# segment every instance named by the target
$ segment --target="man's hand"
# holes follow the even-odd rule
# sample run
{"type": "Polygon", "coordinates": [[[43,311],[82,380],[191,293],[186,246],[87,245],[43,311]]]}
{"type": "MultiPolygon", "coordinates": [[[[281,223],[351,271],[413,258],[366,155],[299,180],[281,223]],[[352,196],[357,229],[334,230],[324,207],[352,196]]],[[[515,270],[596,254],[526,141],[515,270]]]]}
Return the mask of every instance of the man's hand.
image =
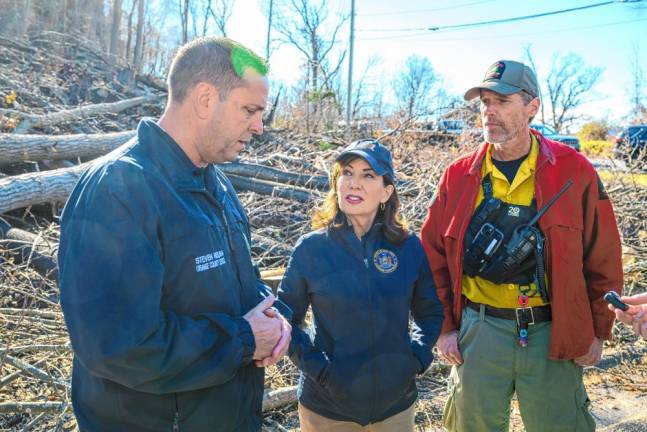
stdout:
{"type": "Polygon", "coordinates": [[[437,345],[440,356],[448,363],[452,365],[459,365],[463,363],[462,357],[458,347],[458,332],[455,330],[441,334],[438,340],[437,345]]]}
{"type": "Polygon", "coordinates": [[[610,304],[609,309],[615,313],[617,318],[626,325],[632,326],[635,333],[647,340],[647,293],[646,293],[636,295],[627,297],[623,296],[621,300],[630,306],[627,311],[623,311],[614,307],[610,304]]]}
{"type": "Polygon", "coordinates": [[[281,336],[278,342],[274,348],[270,356],[260,360],[255,360],[256,367],[265,367],[275,363],[287,353],[291,339],[291,332],[292,328],[290,324],[275,308],[272,307],[265,310],[264,314],[269,317],[279,319],[281,322],[281,336]]]}
{"type": "Polygon", "coordinates": [[[268,316],[264,311],[271,307],[275,300],[274,295],[269,295],[256,306],[244,315],[243,318],[248,321],[254,335],[256,347],[253,357],[254,360],[261,360],[272,355],[273,350],[282,335],[282,321],[276,317],[268,316]]]}
{"type": "Polygon", "coordinates": [[[613,305],[608,305],[609,309],[614,312],[617,318],[625,324],[633,327],[634,333],[647,341],[647,293],[643,293],[637,295],[625,297],[626,296],[621,297],[621,300],[630,306],[627,311],[623,311],[612,306],[613,305]]]}
{"type": "Polygon", "coordinates": [[[574,361],[575,363],[581,366],[592,366],[596,364],[600,361],[602,353],[603,345],[603,340],[596,337],[595,336],[588,351],[585,355],[575,358],[574,361]]]}

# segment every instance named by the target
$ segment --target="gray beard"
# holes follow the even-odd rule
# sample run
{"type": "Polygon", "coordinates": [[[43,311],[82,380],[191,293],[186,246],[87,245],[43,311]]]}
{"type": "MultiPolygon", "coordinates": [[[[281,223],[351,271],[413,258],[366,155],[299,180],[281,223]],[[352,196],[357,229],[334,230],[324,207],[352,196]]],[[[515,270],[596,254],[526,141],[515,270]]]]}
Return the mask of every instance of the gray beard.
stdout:
{"type": "Polygon", "coordinates": [[[491,136],[487,130],[484,130],[484,137],[486,142],[493,144],[503,144],[507,141],[509,137],[508,138],[507,134],[504,136],[500,136],[500,138],[496,140],[491,136]]]}

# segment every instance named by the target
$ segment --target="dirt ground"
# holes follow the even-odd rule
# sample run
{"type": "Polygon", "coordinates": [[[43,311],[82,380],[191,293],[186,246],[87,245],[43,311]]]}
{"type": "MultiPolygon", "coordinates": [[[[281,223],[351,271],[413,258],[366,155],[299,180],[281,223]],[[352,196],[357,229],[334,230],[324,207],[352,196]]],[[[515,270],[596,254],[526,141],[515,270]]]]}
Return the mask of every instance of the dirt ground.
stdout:
{"type": "MultiPolygon", "coordinates": [[[[636,339],[623,325],[616,325],[614,332],[617,338],[616,342],[606,344],[602,360],[598,366],[585,369],[585,383],[591,403],[591,410],[599,431],[606,432],[622,432],[647,431],[647,342],[636,339]]],[[[436,362],[428,372],[418,380],[419,398],[416,404],[416,432],[430,432],[443,431],[442,422],[442,411],[447,398],[446,387],[446,378],[450,369],[446,366],[436,362]]],[[[292,405],[265,416],[263,431],[296,432],[300,431],[296,406],[292,405]]],[[[510,432],[525,432],[515,399],[511,406],[510,432]]],[[[287,366],[282,365],[284,377],[297,373],[292,370],[286,370],[287,366]]],[[[272,379],[272,370],[268,379],[272,379]]]]}

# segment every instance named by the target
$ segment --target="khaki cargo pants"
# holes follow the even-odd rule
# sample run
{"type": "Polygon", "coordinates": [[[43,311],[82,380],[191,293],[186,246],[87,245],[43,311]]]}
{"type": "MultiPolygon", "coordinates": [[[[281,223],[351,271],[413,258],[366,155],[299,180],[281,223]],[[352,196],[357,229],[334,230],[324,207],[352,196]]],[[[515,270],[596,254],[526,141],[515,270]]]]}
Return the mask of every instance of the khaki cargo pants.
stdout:
{"type": "Polygon", "coordinates": [[[301,432],[414,432],[414,420],[416,403],[414,402],[410,407],[380,422],[369,424],[365,426],[352,422],[346,421],[337,421],[320,415],[299,404],[298,408],[301,432]]]}
{"type": "Polygon", "coordinates": [[[473,432],[482,432],[508,431],[511,397],[516,393],[523,422],[527,432],[587,432],[595,430],[595,422],[589,411],[589,400],[582,381],[582,368],[571,361],[554,361],[548,359],[548,352],[551,322],[545,322],[530,326],[528,346],[524,348],[517,346],[516,325],[514,321],[494,318],[465,307],[459,334],[459,346],[464,362],[461,366],[452,368],[448,385],[449,397],[444,412],[444,424],[448,431],[473,432]]]}

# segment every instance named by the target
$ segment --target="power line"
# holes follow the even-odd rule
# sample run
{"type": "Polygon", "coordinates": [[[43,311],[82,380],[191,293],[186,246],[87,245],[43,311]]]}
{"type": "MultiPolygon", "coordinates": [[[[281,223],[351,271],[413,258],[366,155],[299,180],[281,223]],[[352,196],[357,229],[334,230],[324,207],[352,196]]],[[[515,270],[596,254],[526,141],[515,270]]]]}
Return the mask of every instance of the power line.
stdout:
{"type": "MultiPolygon", "coordinates": [[[[647,18],[640,18],[638,19],[628,20],[602,24],[576,27],[571,27],[559,29],[534,32],[528,32],[502,35],[484,36],[461,38],[434,38],[432,42],[442,42],[465,41],[491,39],[499,39],[520,36],[531,36],[567,32],[600,28],[631,23],[645,21],[647,21],[647,18]]],[[[368,41],[402,39],[412,39],[435,36],[435,33],[423,32],[424,33],[402,35],[398,36],[389,36],[369,38],[357,38],[357,40],[368,41]]]]}
{"type": "Polygon", "coordinates": [[[431,31],[454,30],[478,27],[513,22],[560,14],[568,13],[581,10],[595,8],[615,3],[635,3],[645,1],[643,0],[611,0],[604,2],[578,7],[542,13],[509,18],[454,25],[426,27],[391,29],[371,29],[357,30],[364,32],[394,32],[431,31]]]}
{"type": "Polygon", "coordinates": [[[514,22],[531,19],[548,16],[572,12],[581,10],[594,8],[604,6],[615,3],[617,1],[613,0],[590,5],[567,9],[530,15],[518,17],[494,20],[465,24],[431,27],[428,29],[432,31],[466,28],[505,23],[514,22]]]}
{"type": "Polygon", "coordinates": [[[472,6],[485,3],[493,2],[495,0],[482,0],[473,2],[450,6],[437,8],[425,9],[410,10],[402,11],[384,12],[374,13],[358,14],[358,16],[376,16],[393,15],[414,14],[420,13],[441,11],[448,10],[457,9],[465,7],[472,6]]]}

